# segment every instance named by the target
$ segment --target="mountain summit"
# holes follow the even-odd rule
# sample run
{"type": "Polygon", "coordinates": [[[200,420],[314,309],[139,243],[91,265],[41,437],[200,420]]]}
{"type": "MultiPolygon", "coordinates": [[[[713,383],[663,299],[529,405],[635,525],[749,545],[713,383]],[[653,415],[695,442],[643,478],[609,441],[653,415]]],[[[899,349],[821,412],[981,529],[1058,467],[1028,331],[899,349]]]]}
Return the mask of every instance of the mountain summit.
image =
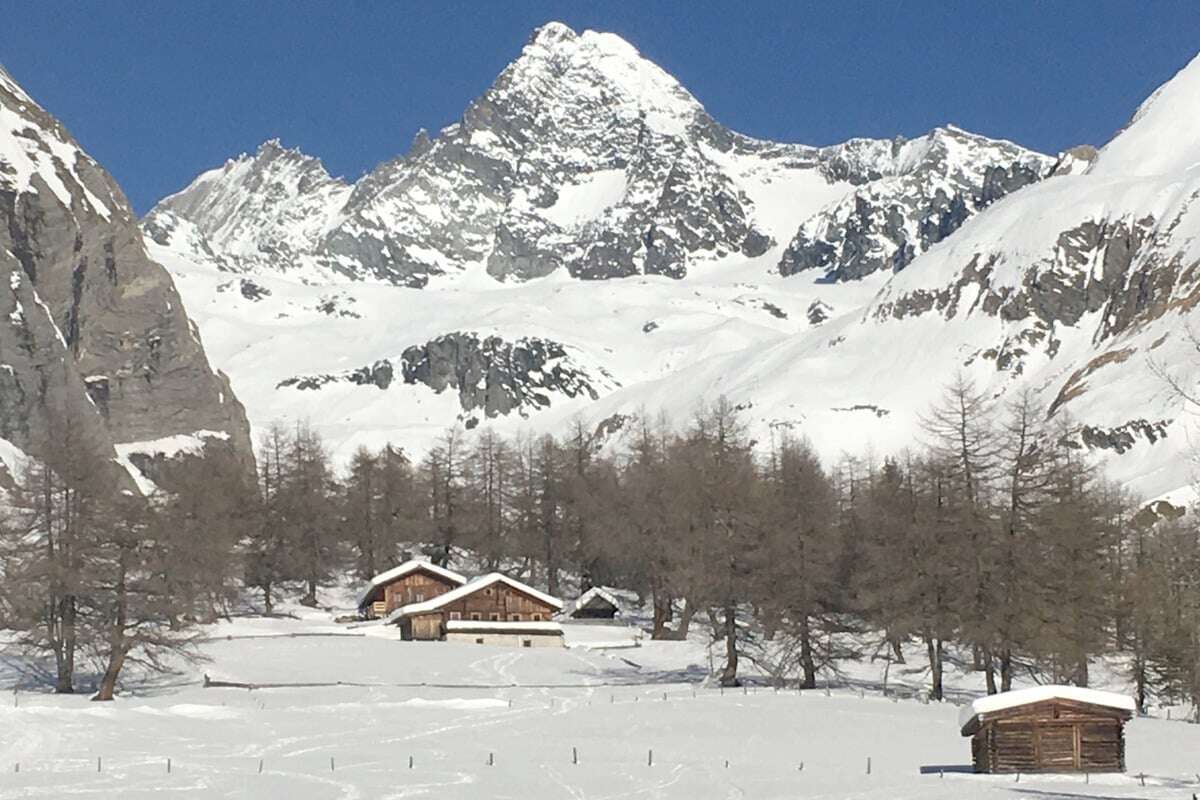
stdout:
{"type": "Polygon", "coordinates": [[[256,153],[199,176],[190,186],[161,202],[146,218],[146,229],[160,245],[217,262],[236,272],[258,268],[297,273],[322,282],[336,276],[419,288],[441,278],[480,272],[499,282],[520,282],[562,270],[579,279],[601,279],[642,274],[680,278],[703,265],[761,257],[799,234],[803,236],[780,266],[786,273],[826,262],[829,248],[880,246],[903,261],[991,200],[1046,173],[1051,161],[1020,148],[946,127],[910,143],[857,141],[825,149],[750,140],[719,125],[678,82],[617,36],[550,23],[536,30],[516,60],[465,111],[460,121],[368,174],[349,188],[327,176],[316,160],[269,142],[256,153]],[[894,199],[917,227],[901,232],[881,217],[847,232],[842,221],[801,231],[800,225],[845,182],[861,186],[881,179],[893,184],[859,196],[883,216],[894,199]],[[809,186],[795,187],[794,208],[781,215],[774,192],[801,175],[809,186]],[[859,235],[884,237],[890,244],[844,241],[859,235]],[[897,177],[920,172],[907,186],[897,177]]]}
{"type": "Polygon", "coordinates": [[[1054,414],[1070,414],[1082,424],[1081,444],[1110,459],[1114,475],[1147,494],[1165,493],[1189,482],[1172,464],[1183,445],[1179,406],[1153,381],[1148,359],[1185,364],[1185,325],[1197,265],[1189,200],[1200,156],[1185,124],[1195,63],[1159,92],[1099,155],[1084,146],[1054,158],[947,124],[916,138],[858,139],[823,147],[757,140],[724,128],[675,80],[618,37],[552,23],[542,27],[461,119],[350,185],[329,176],[316,160],[273,142],[202,176],[158,205],[143,222],[154,254],[172,269],[220,364],[230,372],[257,425],[280,416],[307,417],[318,423],[344,458],[359,444],[395,443],[423,450],[451,423],[556,430],[578,415],[609,437],[641,413],[665,409],[682,422],[701,401],[727,395],[762,435],[783,426],[809,436],[827,458],[904,447],[918,434],[917,417],[959,369],[998,398],[1028,386],[1054,414]],[[1156,136],[1179,146],[1156,151],[1156,136]]]}

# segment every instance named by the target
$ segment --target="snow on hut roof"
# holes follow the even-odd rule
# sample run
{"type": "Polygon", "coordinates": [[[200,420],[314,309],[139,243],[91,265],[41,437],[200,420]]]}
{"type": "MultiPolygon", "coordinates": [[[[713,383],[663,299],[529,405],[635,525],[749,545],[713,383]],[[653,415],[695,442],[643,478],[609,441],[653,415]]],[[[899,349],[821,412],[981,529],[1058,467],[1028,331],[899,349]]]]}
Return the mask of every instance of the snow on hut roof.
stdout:
{"type": "Polygon", "coordinates": [[[552,634],[562,634],[562,626],[555,622],[509,621],[450,620],[446,622],[446,632],[502,632],[552,634]]]}
{"type": "Polygon", "coordinates": [[[462,598],[496,583],[503,583],[535,598],[557,610],[561,610],[563,606],[562,601],[501,573],[494,572],[472,580],[464,585],[424,602],[411,604],[398,608],[387,617],[389,621],[417,614],[432,612],[462,598]]]}
{"type": "Polygon", "coordinates": [[[572,613],[576,610],[585,607],[592,599],[599,598],[607,602],[619,611],[624,611],[624,604],[615,594],[615,590],[608,587],[594,586],[586,591],[575,600],[571,608],[572,613]]]}
{"type": "Polygon", "coordinates": [[[439,576],[451,582],[461,585],[467,583],[467,578],[460,574],[421,559],[412,559],[373,577],[366,588],[360,593],[357,603],[359,607],[366,603],[373,592],[380,586],[387,584],[415,571],[423,570],[439,576]]]}
{"type": "Polygon", "coordinates": [[[1067,685],[1047,685],[1005,692],[978,698],[970,704],[961,708],[959,714],[959,726],[964,728],[979,716],[1021,706],[1058,699],[1093,705],[1103,706],[1130,712],[1136,711],[1136,704],[1132,698],[1124,695],[1067,685]]]}

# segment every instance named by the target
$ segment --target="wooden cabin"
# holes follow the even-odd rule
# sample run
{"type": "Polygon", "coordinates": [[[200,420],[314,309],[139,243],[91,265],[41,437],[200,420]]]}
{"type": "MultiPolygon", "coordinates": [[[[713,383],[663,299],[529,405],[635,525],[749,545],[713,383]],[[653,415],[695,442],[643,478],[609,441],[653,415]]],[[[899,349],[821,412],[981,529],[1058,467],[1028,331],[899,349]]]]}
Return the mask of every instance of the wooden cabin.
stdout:
{"type": "Polygon", "coordinates": [[[1071,686],[1041,686],[983,697],[963,709],[960,715],[961,734],[971,738],[974,771],[979,773],[1054,772],[1124,772],[1125,766],[1124,727],[1136,708],[1130,697],[1071,686]]]}
{"type": "Polygon", "coordinates": [[[573,620],[592,621],[611,621],[624,616],[624,605],[616,590],[605,587],[591,587],[576,599],[571,608],[569,615],[573,620]]]}
{"type": "Polygon", "coordinates": [[[562,630],[551,618],[562,609],[562,601],[500,573],[491,573],[429,600],[400,607],[388,618],[400,625],[403,639],[469,641],[485,644],[513,644],[519,642],[520,646],[562,646],[562,630]]]}
{"type": "Polygon", "coordinates": [[[422,560],[410,560],[374,577],[358,598],[359,615],[368,619],[385,618],[402,606],[427,601],[464,585],[468,581],[465,577],[457,573],[422,560]]]}

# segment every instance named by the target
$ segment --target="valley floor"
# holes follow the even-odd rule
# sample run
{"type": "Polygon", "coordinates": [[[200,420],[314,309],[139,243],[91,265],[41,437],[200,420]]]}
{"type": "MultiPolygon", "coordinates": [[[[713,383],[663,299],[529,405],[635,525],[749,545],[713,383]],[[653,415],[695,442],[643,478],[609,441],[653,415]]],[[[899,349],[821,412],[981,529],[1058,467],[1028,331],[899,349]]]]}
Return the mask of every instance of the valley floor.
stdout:
{"type": "MultiPolygon", "coordinates": [[[[1081,798],[1186,798],[1200,789],[1200,726],[1162,719],[1135,719],[1127,729],[1129,774],[1087,776],[978,776],[968,773],[969,743],[957,734],[957,706],[887,698],[867,686],[879,679],[882,665],[862,663],[847,681],[829,691],[720,690],[703,686],[708,657],[702,641],[636,643],[630,629],[568,625],[569,650],[512,650],[461,644],[400,642],[385,628],[335,626],[319,611],[302,619],[244,619],[214,627],[204,650],[209,660],[168,681],[129,693],[110,705],[28,691],[15,692],[0,710],[0,798],[112,797],[249,798],[555,798],[1002,798],[1042,800],[1081,798]],[[215,681],[311,685],[248,689],[202,687],[203,674],[215,681]]],[[[924,675],[917,665],[890,669],[893,685],[919,686],[924,675]]],[[[978,676],[956,673],[957,688],[965,694],[978,676]]],[[[0,686],[19,681],[16,672],[0,672],[0,686]]]]}

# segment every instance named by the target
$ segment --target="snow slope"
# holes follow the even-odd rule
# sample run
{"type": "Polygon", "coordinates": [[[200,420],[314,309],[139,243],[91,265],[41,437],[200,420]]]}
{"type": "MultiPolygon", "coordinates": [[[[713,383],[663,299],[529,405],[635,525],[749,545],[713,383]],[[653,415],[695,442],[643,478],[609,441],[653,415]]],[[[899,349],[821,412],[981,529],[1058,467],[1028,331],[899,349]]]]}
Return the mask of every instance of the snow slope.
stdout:
{"type": "Polygon", "coordinates": [[[718,125],[680,84],[616,36],[550,24],[538,30],[493,86],[433,140],[421,133],[408,154],[385,164],[352,185],[330,177],[317,160],[274,142],[204,174],[157,206],[142,223],[151,250],[174,274],[216,363],[231,375],[257,429],[277,418],[309,417],[345,460],[357,445],[393,441],[419,453],[452,423],[550,431],[613,393],[649,385],[716,357],[737,353],[743,359],[862,307],[887,280],[879,265],[910,259],[1000,196],[1050,171],[1052,160],[1007,142],[990,140],[947,125],[913,141],[859,139],[824,148],[752,140],[718,125]],[[821,260],[830,248],[859,253],[854,281],[821,260]]]}
{"type": "MultiPolygon", "coordinates": [[[[303,620],[247,619],[215,626],[203,651],[210,660],[171,680],[128,692],[112,704],[22,691],[0,708],[0,798],[100,796],[145,797],[380,798],[392,797],[657,798],[946,798],[1056,797],[1158,800],[1186,796],[1198,787],[1192,755],[1200,745],[1200,727],[1160,719],[1134,719],[1127,728],[1129,775],[1052,776],[978,776],[966,773],[970,744],[958,734],[957,706],[882,696],[871,685],[883,670],[880,664],[851,665],[851,684],[801,693],[759,687],[725,692],[698,683],[707,670],[701,642],[646,642],[642,647],[611,651],[496,648],[464,644],[399,642],[380,627],[345,629],[311,613],[303,620]],[[335,684],[260,689],[200,688],[201,672],[215,680],[335,684]]],[[[892,668],[892,687],[905,692],[924,678],[919,668],[892,668]]],[[[949,673],[958,690],[979,691],[980,677],[949,673]]],[[[563,625],[568,639],[594,635],[595,626],[563,625]]]]}
{"type": "Polygon", "coordinates": [[[785,428],[812,440],[826,460],[890,454],[919,443],[918,419],[959,369],[1000,401],[1027,387],[1056,415],[1069,415],[1082,426],[1079,442],[1107,463],[1112,477],[1145,498],[1181,495],[1190,482],[1191,419],[1151,366],[1163,365],[1189,387],[1200,378],[1186,330],[1197,300],[1199,141],[1190,121],[1200,70],[1195,61],[1145,103],[1125,130],[1098,153],[1079,147],[1055,159],[946,125],[912,141],[857,139],[825,148],[752,140],[720,126],[682,86],[615,36],[551,24],[538,30],[516,59],[456,123],[350,186],[328,176],[317,160],[274,143],[204,175],[157,207],[143,222],[153,255],[171,270],[217,364],[229,374],[257,430],[275,419],[309,418],[345,461],[357,446],[393,442],[420,454],[451,424],[489,425],[504,433],[562,430],[578,417],[611,444],[638,414],[665,411],[679,424],[722,394],[739,406],[760,442],[785,428]]]}

